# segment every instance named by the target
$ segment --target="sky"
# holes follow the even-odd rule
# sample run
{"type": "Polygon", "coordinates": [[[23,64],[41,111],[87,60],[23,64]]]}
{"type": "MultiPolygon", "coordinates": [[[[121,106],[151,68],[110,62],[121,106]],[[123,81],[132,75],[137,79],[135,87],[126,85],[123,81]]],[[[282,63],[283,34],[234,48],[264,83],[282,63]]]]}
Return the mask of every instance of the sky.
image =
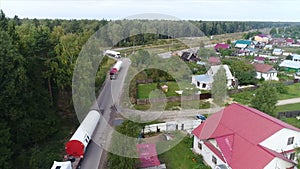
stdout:
{"type": "Polygon", "coordinates": [[[300,18],[299,14],[300,4],[300,0],[92,0],[94,1],[73,0],[0,0],[0,7],[8,17],[14,17],[16,14],[19,18],[23,18],[74,19],[105,19],[112,20],[128,18],[139,18],[162,19],[171,19],[164,17],[160,18],[160,14],[172,16],[179,19],[188,20],[221,21],[266,21],[283,22],[285,21],[300,22],[300,18]],[[144,14],[147,13],[146,15],[140,16],[140,14],[144,14]]]}

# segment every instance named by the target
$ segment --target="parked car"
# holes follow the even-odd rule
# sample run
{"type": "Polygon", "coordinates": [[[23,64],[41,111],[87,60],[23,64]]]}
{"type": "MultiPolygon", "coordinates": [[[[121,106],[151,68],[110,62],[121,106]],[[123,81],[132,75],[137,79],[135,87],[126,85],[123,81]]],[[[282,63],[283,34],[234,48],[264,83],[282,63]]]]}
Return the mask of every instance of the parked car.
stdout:
{"type": "Polygon", "coordinates": [[[206,117],[205,116],[201,114],[198,114],[194,117],[198,120],[200,120],[205,121],[206,119],[206,117]]]}

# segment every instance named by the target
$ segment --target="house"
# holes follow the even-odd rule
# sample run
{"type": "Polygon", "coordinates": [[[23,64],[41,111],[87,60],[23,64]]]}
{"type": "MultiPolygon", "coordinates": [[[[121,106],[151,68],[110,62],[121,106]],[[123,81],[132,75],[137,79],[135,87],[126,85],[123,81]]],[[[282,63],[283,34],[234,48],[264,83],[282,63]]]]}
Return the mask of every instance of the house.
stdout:
{"type": "Polygon", "coordinates": [[[288,46],[292,46],[290,45],[295,44],[295,40],[291,38],[287,38],[286,41],[286,45],[288,46]]]}
{"type": "Polygon", "coordinates": [[[268,43],[270,38],[269,37],[268,35],[264,34],[259,34],[254,36],[254,40],[258,42],[268,43]]]}
{"type": "Polygon", "coordinates": [[[213,168],[220,166],[224,168],[231,169],[288,169],[295,168],[296,164],[296,149],[300,147],[300,129],[297,128],[285,123],[258,110],[242,105],[234,103],[228,106],[222,110],[212,115],[191,132],[194,136],[193,147],[194,152],[203,156],[203,160],[210,166],[213,168]]]}
{"type": "Polygon", "coordinates": [[[286,46],[286,40],[283,38],[272,38],[272,40],[268,43],[274,46],[286,46]]]}
{"type": "Polygon", "coordinates": [[[241,49],[250,48],[254,48],[255,46],[251,40],[237,40],[235,43],[234,47],[237,48],[241,49]]]}
{"type": "Polygon", "coordinates": [[[279,64],[279,67],[283,67],[288,71],[293,71],[298,72],[300,69],[300,62],[298,62],[290,60],[285,60],[279,64]]]}
{"type": "Polygon", "coordinates": [[[214,76],[220,68],[222,66],[223,66],[226,72],[227,82],[228,89],[234,86],[235,86],[235,81],[236,81],[231,72],[228,66],[228,65],[214,65],[216,66],[211,66],[209,70],[208,70],[206,74],[200,75],[196,75],[192,76],[192,84],[194,84],[198,89],[203,90],[211,90],[212,84],[214,80],[213,79],[214,76]]]}
{"type": "Polygon", "coordinates": [[[278,48],[275,48],[272,53],[274,55],[282,55],[283,54],[283,50],[278,48]]]}
{"type": "Polygon", "coordinates": [[[208,59],[208,63],[211,65],[217,65],[221,64],[220,58],[216,57],[211,57],[208,59]]]}
{"type": "Polygon", "coordinates": [[[267,64],[255,63],[253,65],[255,69],[257,74],[256,78],[259,79],[264,78],[266,80],[274,80],[278,81],[279,79],[277,77],[277,70],[275,70],[273,66],[267,64]]]}
{"type": "Polygon", "coordinates": [[[291,55],[291,60],[296,62],[300,62],[300,55],[296,54],[291,54],[290,57],[291,55]]]}
{"type": "Polygon", "coordinates": [[[181,59],[184,61],[193,61],[196,62],[201,60],[198,58],[196,53],[192,52],[183,52],[181,56],[181,59]]]}
{"type": "Polygon", "coordinates": [[[263,57],[257,56],[254,58],[254,62],[259,63],[264,63],[265,62],[265,58],[263,57]]]}
{"type": "Polygon", "coordinates": [[[228,44],[219,43],[215,45],[214,48],[218,53],[220,49],[224,49],[225,50],[230,48],[230,45],[228,44]]]}
{"type": "Polygon", "coordinates": [[[264,50],[272,50],[273,48],[274,47],[270,44],[264,46],[264,50]]]}

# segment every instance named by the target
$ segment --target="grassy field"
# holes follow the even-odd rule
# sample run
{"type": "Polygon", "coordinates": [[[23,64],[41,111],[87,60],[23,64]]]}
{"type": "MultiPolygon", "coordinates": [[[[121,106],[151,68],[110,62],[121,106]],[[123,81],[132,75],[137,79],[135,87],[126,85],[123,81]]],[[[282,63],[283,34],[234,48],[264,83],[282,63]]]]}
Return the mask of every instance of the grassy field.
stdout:
{"type": "MultiPolygon", "coordinates": [[[[157,83],[150,83],[146,84],[139,84],[138,87],[138,91],[137,98],[140,99],[144,99],[149,98],[149,94],[154,90],[157,89],[157,83]]],[[[168,86],[168,92],[165,93],[166,98],[167,97],[176,96],[180,96],[174,91],[179,90],[179,85],[175,82],[170,81],[165,83],[161,83],[160,82],[160,86],[164,85],[165,84],[168,86]]],[[[194,86],[188,83],[181,83],[182,88],[183,92],[183,95],[190,95],[199,90],[194,87],[194,86]]]]}
{"type": "Polygon", "coordinates": [[[159,159],[164,163],[165,163],[167,168],[174,169],[191,169],[195,168],[200,169],[210,169],[210,167],[206,166],[203,162],[201,156],[197,155],[192,152],[190,148],[192,148],[193,139],[191,138],[186,137],[178,144],[175,147],[168,151],[160,155],[159,154],[159,159]]]}
{"type": "MultiPolygon", "coordinates": [[[[297,83],[292,85],[286,86],[288,87],[287,91],[289,91],[285,94],[279,94],[278,99],[278,100],[282,100],[294,98],[300,98],[300,83],[297,83]]],[[[234,99],[234,101],[236,101],[242,104],[249,105],[250,105],[251,100],[253,97],[253,93],[254,95],[255,91],[246,91],[231,95],[230,97],[234,99]]]]}
{"type": "Polygon", "coordinates": [[[289,85],[288,88],[288,93],[286,94],[280,94],[279,96],[279,100],[289,99],[294,98],[300,98],[300,83],[295,83],[297,84],[289,85]]]}

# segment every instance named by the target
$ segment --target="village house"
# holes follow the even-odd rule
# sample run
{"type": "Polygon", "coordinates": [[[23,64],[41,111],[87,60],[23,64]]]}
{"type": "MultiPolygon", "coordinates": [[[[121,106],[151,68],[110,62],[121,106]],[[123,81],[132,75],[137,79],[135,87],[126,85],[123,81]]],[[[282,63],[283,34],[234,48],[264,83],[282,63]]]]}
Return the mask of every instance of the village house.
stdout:
{"type": "Polygon", "coordinates": [[[275,48],[272,53],[274,55],[278,55],[276,56],[281,55],[283,54],[283,50],[278,48],[275,48]]]}
{"type": "Polygon", "coordinates": [[[228,106],[222,110],[212,115],[191,132],[194,136],[193,147],[193,151],[198,154],[201,154],[205,163],[214,168],[231,169],[291,169],[297,166],[297,150],[300,146],[300,129],[297,128],[285,123],[258,110],[242,105],[234,103],[228,106]]]}
{"type": "Polygon", "coordinates": [[[216,52],[220,52],[220,49],[227,50],[225,49],[230,49],[230,45],[228,44],[219,43],[215,45],[214,48],[216,51],[216,52]]]}
{"type": "Polygon", "coordinates": [[[230,88],[234,87],[235,85],[235,78],[232,74],[228,66],[228,65],[214,65],[216,66],[211,66],[209,70],[208,70],[206,74],[200,75],[193,75],[192,78],[192,84],[194,84],[198,89],[203,90],[211,90],[212,84],[214,80],[213,79],[214,76],[220,68],[221,66],[225,69],[227,81],[227,87],[230,88]]]}
{"type": "Polygon", "coordinates": [[[291,38],[287,38],[286,40],[286,44],[287,46],[291,46],[291,45],[295,44],[295,40],[291,38]]]}
{"type": "Polygon", "coordinates": [[[253,65],[255,69],[257,74],[256,78],[259,79],[265,78],[263,79],[265,80],[274,80],[278,81],[279,80],[277,76],[277,71],[273,66],[266,64],[258,63],[254,63],[253,65]]]}
{"type": "Polygon", "coordinates": [[[264,34],[259,34],[254,36],[254,40],[258,42],[268,43],[270,38],[269,37],[268,35],[264,34]]]}
{"type": "Polygon", "coordinates": [[[291,72],[289,71],[299,72],[300,70],[300,62],[291,60],[286,60],[282,61],[279,65],[279,67],[284,67],[286,70],[287,71],[291,72]]]}

